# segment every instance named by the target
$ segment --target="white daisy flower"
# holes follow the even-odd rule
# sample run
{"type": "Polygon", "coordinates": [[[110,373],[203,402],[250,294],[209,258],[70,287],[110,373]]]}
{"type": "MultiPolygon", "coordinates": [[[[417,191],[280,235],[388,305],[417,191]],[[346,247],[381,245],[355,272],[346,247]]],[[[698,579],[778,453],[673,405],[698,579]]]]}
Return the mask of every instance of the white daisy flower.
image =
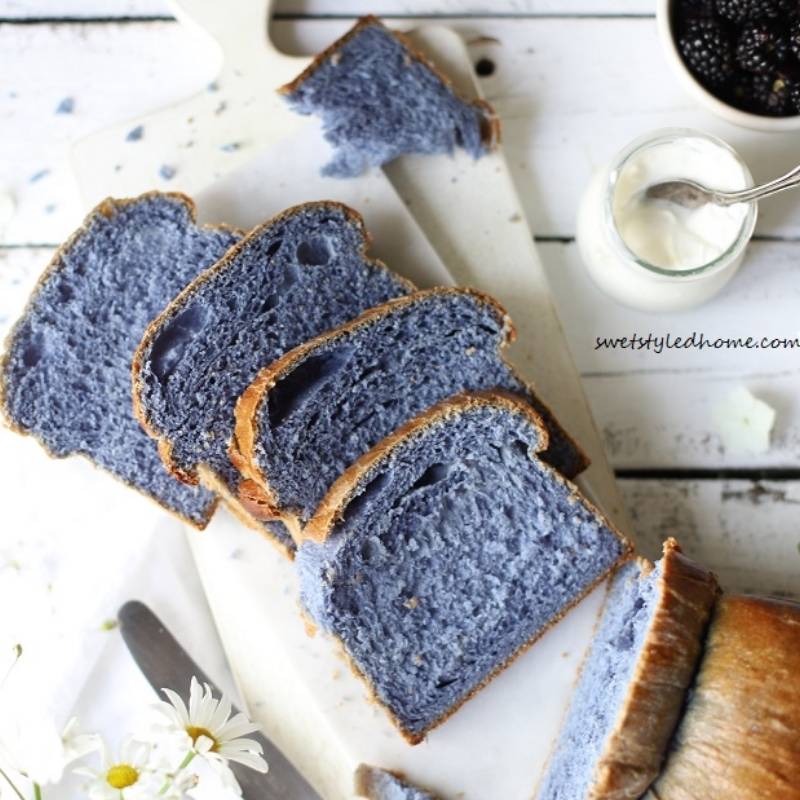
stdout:
{"type": "Polygon", "coordinates": [[[115,758],[105,745],[101,745],[101,763],[99,768],[81,767],[75,770],[76,774],[91,778],[86,787],[87,796],[92,800],[152,800],[158,796],[167,779],[166,774],[153,768],[151,762],[152,746],[132,739],[127,739],[120,748],[119,757],[115,758]]]}
{"type": "Polygon", "coordinates": [[[228,766],[228,762],[234,762],[263,773],[267,772],[268,766],[262,756],[263,750],[260,744],[252,739],[244,738],[246,734],[259,730],[260,726],[251,722],[245,714],[239,712],[231,718],[232,704],[224,695],[220,700],[215,699],[209,686],[202,686],[193,676],[190,686],[189,708],[173,690],[163,689],[170,702],[158,702],[156,709],[163,721],[159,729],[174,739],[176,745],[189,755],[189,760],[196,756],[206,761],[222,779],[226,786],[240,793],[238,784],[228,766]]]}
{"type": "Polygon", "coordinates": [[[44,786],[58,783],[68,765],[98,749],[100,743],[98,737],[79,732],[76,719],[71,719],[60,735],[52,719],[32,714],[25,718],[24,712],[15,713],[8,708],[0,721],[0,762],[39,785],[44,786]]]}

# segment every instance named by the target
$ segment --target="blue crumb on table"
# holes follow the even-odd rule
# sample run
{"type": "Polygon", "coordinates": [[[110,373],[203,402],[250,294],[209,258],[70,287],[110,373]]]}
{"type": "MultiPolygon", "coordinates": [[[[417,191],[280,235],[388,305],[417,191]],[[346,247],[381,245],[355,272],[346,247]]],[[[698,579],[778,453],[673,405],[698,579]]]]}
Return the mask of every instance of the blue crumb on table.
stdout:
{"type": "Polygon", "coordinates": [[[217,81],[213,81],[208,84],[206,88],[208,92],[215,92],[219,90],[219,84],[217,81]]]}
{"type": "Polygon", "coordinates": [[[144,130],[144,125],[138,125],[130,130],[125,137],[126,141],[133,142],[139,141],[143,138],[144,130]]]}
{"type": "Polygon", "coordinates": [[[217,115],[219,115],[226,111],[228,105],[226,100],[221,100],[218,105],[214,112],[217,115]]]}
{"type": "Polygon", "coordinates": [[[50,168],[43,168],[32,174],[29,179],[29,183],[35,183],[39,181],[50,174],[50,168]]]}
{"type": "Polygon", "coordinates": [[[163,164],[159,169],[159,174],[162,179],[166,180],[170,180],[177,174],[177,169],[173,166],[167,164],[163,164]]]}
{"type": "Polygon", "coordinates": [[[242,142],[230,142],[220,146],[220,150],[227,153],[235,152],[242,148],[242,142]]]}
{"type": "Polygon", "coordinates": [[[55,114],[73,114],[75,106],[75,102],[74,98],[69,96],[63,98],[59,103],[55,110],[55,114]]]}
{"type": "Polygon", "coordinates": [[[54,203],[48,203],[44,208],[44,212],[49,215],[54,213],[57,209],[57,205],[54,203]]]}

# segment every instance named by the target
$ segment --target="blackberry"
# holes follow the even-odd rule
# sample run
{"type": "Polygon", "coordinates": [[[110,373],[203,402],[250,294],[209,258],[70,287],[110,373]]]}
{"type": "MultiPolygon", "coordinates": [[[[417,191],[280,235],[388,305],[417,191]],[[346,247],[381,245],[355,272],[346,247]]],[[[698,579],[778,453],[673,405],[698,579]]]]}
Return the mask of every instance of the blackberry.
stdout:
{"type": "Polygon", "coordinates": [[[800,81],[795,81],[790,86],[788,95],[790,110],[791,113],[800,114],[800,81]]]}
{"type": "Polygon", "coordinates": [[[691,71],[708,87],[720,87],[724,85],[733,72],[734,67],[733,48],[723,29],[716,21],[708,19],[689,20],[678,43],[683,59],[691,71]]]}
{"type": "Polygon", "coordinates": [[[715,10],[715,0],[680,0],[677,4],[675,13],[677,17],[684,20],[696,18],[710,18],[714,16],[715,10]]]}
{"type": "Polygon", "coordinates": [[[790,0],[716,0],[717,11],[720,16],[734,23],[739,23],[760,18],[777,18],[790,9],[790,0]]]}
{"type": "Polygon", "coordinates": [[[789,46],[791,50],[798,59],[800,59],[800,18],[796,18],[791,24],[789,30],[789,46]]]}
{"type": "Polygon", "coordinates": [[[788,42],[784,32],[781,27],[767,22],[756,22],[746,25],[741,31],[736,48],[736,59],[739,65],[747,71],[759,74],[765,74],[773,72],[786,59],[788,52],[788,42]]]}
{"type": "Polygon", "coordinates": [[[746,110],[756,113],[774,116],[781,116],[794,113],[791,99],[798,90],[798,82],[790,77],[777,73],[776,74],[743,76],[743,80],[735,87],[734,94],[738,104],[746,110]]]}

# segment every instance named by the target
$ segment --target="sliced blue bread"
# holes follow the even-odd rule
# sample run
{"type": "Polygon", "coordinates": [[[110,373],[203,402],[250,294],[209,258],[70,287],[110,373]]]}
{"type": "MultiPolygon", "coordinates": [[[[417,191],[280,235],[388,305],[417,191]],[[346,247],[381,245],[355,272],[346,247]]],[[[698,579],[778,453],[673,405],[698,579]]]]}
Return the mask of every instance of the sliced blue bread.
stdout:
{"type": "MultiPolygon", "coordinates": [[[[488,296],[471,290],[441,288],[418,292],[369,310],[353,321],[294,349],[263,370],[237,402],[235,448],[230,455],[241,471],[263,490],[263,504],[297,536],[335,480],[364,453],[411,418],[439,402],[466,390],[504,389],[523,396],[544,418],[550,444],[539,456],[571,479],[587,464],[585,458],[544,405],[503,359],[502,350],[513,337],[512,324],[503,308],[488,296]]],[[[249,498],[256,493],[251,486],[245,486],[249,498]]]]}
{"type": "MultiPolygon", "coordinates": [[[[238,502],[240,474],[229,460],[228,449],[234,426],[235,402],[263,366],[299,344],[355,317],[368,308],[414,290],[412,284],[366,256],[368,239],[361,217],[343,204],[319,201],[292,208],[252,231],[220,261],[195,279],[149,326],[133,359],[134,407],[143,426],[158,440],[162,458],[176,476],[190,483],[199,481],[219,493],[249,521],[253,509],[238,502]]],[[[264,522],[261,527],[290,552],[294,549],[291,537],[280,523],[264,522]]]]}
{"type": "Polygon", "coordinates": [[[416,743],[515,658],[629,554],[630,545],[569,482],[535,455],[547,446],[547,429],[530,405],[507,393],[479,393],[459,396],[430,409],[375,446],[336,481],[307,527],[297,557],[303,604],[314,622],[340,640],[349,659],[409,742],[416,743]]]}
{"type": "Polygon", "coordinates": [[[622,566],[612,582],[601,619],[583,668],[558,740],[538,793],[539,800],[635,800],[641,797],[659,773],[671,737],[679,719],[702,650],[704,633],[719,590],[714,575],[684,557],[674,539],[665,542],[663,557],[655,566],[643,559],[622,566]]]}
{"type": "Polygon", "coordinates": [[[205,526],[216,502],[210,492],[182,484],[166,471],[155,446],[133,416],[130,374],[132,357],[147,325],[188,282],[222,256],[242,235],[228,228],[196,226],[192,202],[180,195],[153,192],[131,200],[106,200],[88,215],[82,227],[61,247],[40,280],[23,315],[12,330],[0,368],[0,406],[13,429],[35,436],[52,456],[60,457],[79,453],[196,526],[205,526]]]}
{"type": "Polygon", "coordinates": [[[357,769],[355,775],[355,791],[358,796],[372,800],[437,800],[436,795],[412,785],[401,775],[382,769],[362,764],[357,769]]]}
{"type": "Polygon", "coordinates": [[[495,146],[499,138],[499,120],[490,105],[482,100],[466,101],[455,93],[450,81],[401,34],[387,29],[376,17],[363,17],[351,30],[322,53],[300,76],[280,90],[295,110],[302,114],[321,116],[326,139],[335,147],[335,158],[322,170],[325,174],[342,177],[357,176],[371,166],[378,166],[407,153],[452,153],[456,147],[462,147],[476,159],[495,146]]]}

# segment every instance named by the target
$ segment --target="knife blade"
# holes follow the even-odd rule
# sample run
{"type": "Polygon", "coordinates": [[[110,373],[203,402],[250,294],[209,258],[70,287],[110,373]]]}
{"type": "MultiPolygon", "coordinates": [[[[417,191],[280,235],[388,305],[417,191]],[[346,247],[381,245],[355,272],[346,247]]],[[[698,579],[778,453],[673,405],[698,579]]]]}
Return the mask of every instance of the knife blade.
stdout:
{"type": "MultiPolygon", "coordinates": [[[[133,600],[125,603],[118,612],[119,627],[124,641],[137,665],[159,696],[163,688],[173,689],[188,705],[190,678],[195,675],[199,682],[208,684],[217,698],[223,693],[188,654],[153,612],[143,603],[133,600]]],[[[272,742],[259,732],[247,735],[261,744],[269,769],[265,775],[235,763],[230,764],[246,800],[323,800],[320,796],[272,742]]]]}

